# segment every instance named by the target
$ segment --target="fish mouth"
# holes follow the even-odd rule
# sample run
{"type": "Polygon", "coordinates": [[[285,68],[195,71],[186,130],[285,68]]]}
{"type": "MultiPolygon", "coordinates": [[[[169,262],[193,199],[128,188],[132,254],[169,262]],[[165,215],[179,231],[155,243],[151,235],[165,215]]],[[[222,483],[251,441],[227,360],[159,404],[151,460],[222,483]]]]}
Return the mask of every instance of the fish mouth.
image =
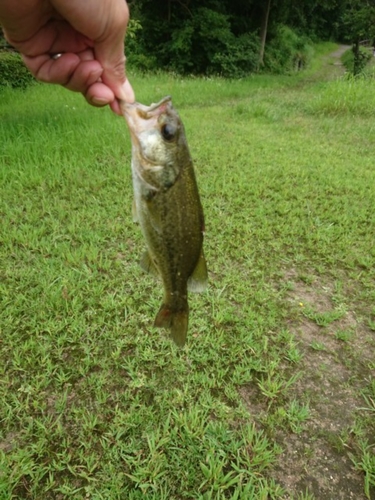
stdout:
{"type": "Polygon", "coordinates": [[[156,103],[152,103],[149,107],[138,102],[128,103],[124,101],[120,101],[120,108],[126,120],[130,133],[133,145],[139,144],[139,134],[148,130],[152,130],[158,121],[159,117],[172,109],[171,96],[167,96],[156,103]]]}
{"type": "Polygon", "coordinates": [[[172,100],[171,96],[168,95],[162,99],[157,103],[152,103],[148,108],[147,113],[152,113],[160,108],[164,105],[168,103],[172,100]]]}
{"type": "Polygon", "coordinates": [[[152,103],[149,107],[138,102],[128,103],[124,101],[120,101],[120,107],[123,114],[127,120],[132,116],[137,115],[141,118],[146,120],[159,115],[166,111],[168,103],[171,103],[172,98],[168,95],[156,103],[152,103]]]}

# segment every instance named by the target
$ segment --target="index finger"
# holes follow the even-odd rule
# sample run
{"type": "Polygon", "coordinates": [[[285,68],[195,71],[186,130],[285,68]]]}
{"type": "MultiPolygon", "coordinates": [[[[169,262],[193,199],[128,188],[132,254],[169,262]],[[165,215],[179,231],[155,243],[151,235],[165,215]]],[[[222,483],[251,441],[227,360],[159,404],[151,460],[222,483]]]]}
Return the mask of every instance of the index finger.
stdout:
{"type": "Polygon", "coordinates": [[[93,50],[96,58],[103,68],[102,82],[112,90],[117,98],[129,101],[134,101],[134,94],[126,79],[125,68],[124,40],[129,17],[129,12],[127,4],[124,0],[112,0],[105,2],[101,0],[95,0],[79,2],[72,0],[51,0],[58,12],[78,31],[82,33],[94,42],[93,50]]]}

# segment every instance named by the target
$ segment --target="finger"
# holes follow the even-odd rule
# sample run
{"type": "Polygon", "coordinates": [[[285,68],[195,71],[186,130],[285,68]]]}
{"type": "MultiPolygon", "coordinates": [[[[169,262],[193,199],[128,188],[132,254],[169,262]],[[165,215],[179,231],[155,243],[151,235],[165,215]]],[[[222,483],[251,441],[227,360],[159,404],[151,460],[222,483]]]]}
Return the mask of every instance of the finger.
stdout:
{"type": "Polygon", "coordinates": [[[75,54],[69,53],[71,54],[63,54],[59,59],[53,59],[47,54],[43,54],[39,56],[32,57],[28,56],[22,56],[25,64],[33,75],[34,77],[43,82],[65,85],[69,82],[74,72],[80,63],[80,58],[75,54]]]}
{"type": "Polygon", "coordinates": [[[89,104],[97,107],[101,107],[110,104],[112,107],[112,104],[115,100],[115,96],[112,90],[106,85],[101,82],[96,82],[90,86],[87,90],[85,97],[89,104]]]}
{"type": "MultiPolygon", "coordinates": [[[[123,100],[127,102],[132,103],[135,101],[135,96],[134,91],[128,79],[126,79],[126,80],[122,87],[121,96],[123,97],[118,97],[116,94],[116,96],[119,100],[123,100]]],[[[120,114],[122,115],[122,113],[120,110],[120,114]]]]}
{"type": "Polygon", "coordinates": [[[81,61],[76,68],[72,74],[68,82],[64,86],[68,89],[72,91],[79,92],[86,94],[88,88],[98,81],[101,77],[103,70],[98,61],[81,61]]]}
{"type": "Polygon", "coordinates": [[[94,41],[94,46],[95,56],[104,69],[102,77],[102,81],[112,90],[117,98],[127,100],[134,100],[134,94],[130,85],[126,83],[125,68],[124,39],[129,17],[129,12],[127,4],[124,0],[114,0],[109,3],[105,3],[100,0],[93,0],[90,2],[83,2],[79,4],[79,15],[75,12],[72,0],[52,0],[52,2],[58,12],[68,20],[76,30],[84,34],[94,41]],[[93,9],[96,9],[96,17],[91,15],[93,9]]]}
{"type": "MultiPolygon", "coordinates": [[[[90,59],[83,61],[75,54],[64,54],[56,60],[46,56],[42,56],[31,58],[24,57],[25,62],[30,70],[38,80],[48,83],[54,83],[62,85],[66,88],[75,92],[80,92],[85,95],[90,87],[100,79],[103,72],[103,69],[97,61],[90,59]]],[[[107,104],[114,99],[113,91],[105,93],[105,101],[102,105],[107,104]]],[[[98,97],[100,101],[104,90],[101,90],[98,97]]],[[[95,95],[90,96],[92,102],[95,95]]],[[[86,53],[84,57],[89,57],[86,53]]],[[[95,86],[93,91],[95,93],[95,86]]]]}
{"type": "MultiPolygon", "coordinates": [[[[88,49],[77,54],[80,60],[78,65],[71,76],[69,80],[64,86],[71,91],[80,92],[85,95],[90,86],[99,81],[103,72],[103,69],[98,61],[94,60],[94,55],[92,50],[88,49]]],[[[60,57],[57,61],[63,57],[66,57],[66,53],[60,57]]]]}
{"type": "Polygon", "coordinates": [[[123,116],[123,114],[121,110],[120,104],[118,99],[115,99],[109,104],[112,111],[116,114],[120,116],[123,116]]]}
{"type": "Polygon", "coordinates": [[[44,25],[29,38],[17,39],[11,38],[6,30],[4,30],[7,36],[7,40],[23,54],[30,57],[35,57],[44,54],[50,54],[64,52],[78,53],[88,48],[93,46],[93,42],[86,36],[78,32],[65,21],[49,21],[44,25]]]}
{"type": "Polygon", "coordinates": [[[93,51],[90,47],[89,49],[87,49],[76,54],[80,57],[80,58],[83,62],[84,61],[94,60],[95,58],[93,51]]]}

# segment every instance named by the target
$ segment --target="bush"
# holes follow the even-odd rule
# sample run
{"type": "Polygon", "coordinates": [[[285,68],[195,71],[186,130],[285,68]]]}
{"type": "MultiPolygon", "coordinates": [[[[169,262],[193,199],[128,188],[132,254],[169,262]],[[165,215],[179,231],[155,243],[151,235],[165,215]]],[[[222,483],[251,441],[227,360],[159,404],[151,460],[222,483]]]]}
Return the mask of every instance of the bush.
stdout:
{"type": "MultiPolygon", "coordinates": [[[[359,57],[357,63],[356,70],[357,68],[357,73],[362,73],[372,56],[370,50],[360,47],[359,50],[359,57]]],[[[353,49],[350,49],[345,52],[341,58],[341,60],[346,69],[349,73],[354,74],[354,54],[353,49]]]]}
{"type": "Polygon", "coordinates": [[[216,54],[221,51],[225,50],[228,43],[232,37],[228,16],[204,7],[200,7],[196,9],[192,18],[186,21],[177,29],[172,34],[170,42],[165,45],[166,52],[171,62],[172,69],[182,73],[190,73],[205,74],[211,65],[216,54]]]}
{"type": "Polygon", "coordinates": [[[300,70],[308,64],[313,54],[313,50],[311,42],[308,37],[300,35],[287,26],[279,25],[274,36],[266,46],[265,59],[264,58],[265,69],[274,73],[283,73],[300,70]]]}
{"type": "Polygon", "coordinates": [[[0,53],[0,87],[7,87],[24,89],[36,81],[35,80],[24,64],[20,55],[14,52],[6,51],[0,53]]]}
{"type": "Polygon", "coordinates": [[[197,7],[193,12],[192,16],[182,22],[172,19],[171,24],[160,22],[155,26],[143,26],[140,20],[135,23],[133,33],[127,35],[127,55],[129,64],[141,70],[150,71],[162,68],[174,71],[181,74],[217,74],[231,78],[237,78],[245,76],[256,70],[259,56],[259,36],[255,33],[248,33],[237,36],[232,33],[229,17],[224,14],[205,7],[197,7]],[[160,42],[150,45],[149,40],[151,31],[160,42]]]}
{"type": "Polygon", "coordinates": [[[254,33],[250,33],[239,36],[241,37],[233,37],[228,41],[224,50],[215,54],[212,59],[212,63],[210,68],[213,72],[229,78],[240,78],[248,75],[251,73],[256,71],[259,59],[259,37],[254,33]]]}

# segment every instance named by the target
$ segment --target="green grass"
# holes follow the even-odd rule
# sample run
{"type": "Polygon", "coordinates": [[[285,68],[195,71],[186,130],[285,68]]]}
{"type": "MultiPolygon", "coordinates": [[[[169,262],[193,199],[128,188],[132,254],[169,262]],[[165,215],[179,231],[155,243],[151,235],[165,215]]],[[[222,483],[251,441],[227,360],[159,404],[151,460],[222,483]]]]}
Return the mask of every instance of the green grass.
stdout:
{"type": "Polygon", "coordinates": [[[324,116],[328,115],[335,116],[346,115],[344,116],[375,117],[375,98],[373,94],[373,82],[371,78],[361,76],[355,77],[347,74],[347,76],[333,83],[322,85],[321,92],[311,101],[307,105],[307,109],[312,115],[324,116]]]}
{"type": "MultiPolygon", "coordinates": [[[[312,356],[334,354],[332,359],[348,372],[348,387],[359,399],[341,450],[357,472],[360,492],[370,498],[374,481],[373,365],[375,308],[375,263],[374,84],[369,80],[312,81],[302,74],[288,77],[258,76],[240,81],[184,78],[163,74],[145,77],[135,74],[132,80],[139,101],[149,104],[170,93],[184,122],[197,173],[206,219],[205,249],[210,273],[209,291],[192,297],[188,346],[181,352],[151,324],[162,297],[161,285],[142,272],[137,263],[144,244],[138,227],[132,223],[131,208],[130,142],[124,121],[107,111],[89,108],[80,97],[57,87],[38,85],[25,92],[2,91],[0,100],[0,499],[219,499],[314,498],[314,488],[307,482],[289,491],[277,473],[287,441],[292,438],[313,444],[318,432],[308,424],[316,417],[317,392],[303,384],[312,356]],[[328,309],[304,297],[293,303],[301,285],[328,293],[333,305],[328,309]],[[320,334],[303,342],[298,327],[306,322],[320,334]],[[356,325],[343,324],[350,311],[356,317],[356,325]]],[[[331,418],[340,422],[340,409],[331,418]]]]}

